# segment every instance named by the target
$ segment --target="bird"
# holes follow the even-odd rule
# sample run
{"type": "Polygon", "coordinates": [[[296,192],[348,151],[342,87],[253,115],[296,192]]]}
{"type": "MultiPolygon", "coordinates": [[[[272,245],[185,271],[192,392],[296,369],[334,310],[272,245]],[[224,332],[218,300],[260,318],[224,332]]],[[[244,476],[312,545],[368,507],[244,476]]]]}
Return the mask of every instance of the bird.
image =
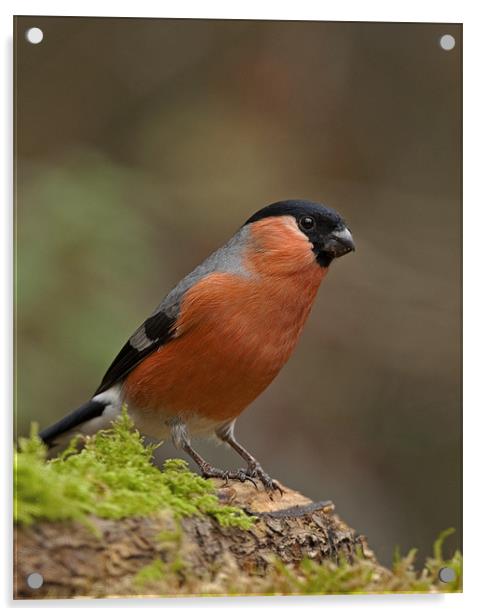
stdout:
{"type": "Polygon", "coordinates": [[[112,362],[93,396],[84,404],[38,434],[53,454],[66,446],[75,434],[91,435],[110,426],[125,405],[136,428],[142,435],[160,441],[169,439],[196,463],[204,477],[251,481],[259,480],[266,491],[283,490],[279,482],[271,478],[258,461],[235,437],[234,429],[237,418],[272,382],[293,352],[311,309],[319,287],[334,260],[355,250],[352,233],[338,212],[320,203],[298,199],[291,199],[270,204],[257,211],[240,227],[228,241],[182,279],[165,297],[152,313],[133,333],[112,362]],[[211,465],[193,447],[192,438],[214,436],[232,448],[246,462],[246,468],[227,471],[211,465]]]}

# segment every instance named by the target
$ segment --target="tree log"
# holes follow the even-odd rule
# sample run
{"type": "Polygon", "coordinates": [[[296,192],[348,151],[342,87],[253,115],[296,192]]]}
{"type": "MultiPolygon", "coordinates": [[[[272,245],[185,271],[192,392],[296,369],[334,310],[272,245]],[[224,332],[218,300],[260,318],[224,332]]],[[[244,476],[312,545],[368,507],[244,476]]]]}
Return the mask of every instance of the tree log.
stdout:
{"type": "Polygon", "coordinates": [[[232,482],[227,485],[218,480],[217,491],[222,502],[240,507],[256,517],[249,531],[232,526],[223,527],[213,518],[200,516],[180,519],[179,523],[169,514],[116,520],[89,518],[98,531],[76,522],[39,522],[29,526],[18,526],[15,530],[15,567],[14,598],[49,598],[135,596],[171,594],[223,594],[240,588],[239,580],[245,579],[245,590],[256,587],[255,580],[264,576],[275,560],[295,567],[305,557],[317,563],[330,559],[336,562],[342,557],[350,562],[356,551],[364,558],[376,561],[365,540],[338,517],[331,502],[313,502],[296,491],[286,488],[283,496],[278,493],[271,496],[249,483],[232,482]],[[162,583],[149,582],[149,574],[143,582],[140,570],[157,562],[162,583]],[[27,580],[31,573],[40,573],[44,583],[37,589],[30,588],[27,580]]]}

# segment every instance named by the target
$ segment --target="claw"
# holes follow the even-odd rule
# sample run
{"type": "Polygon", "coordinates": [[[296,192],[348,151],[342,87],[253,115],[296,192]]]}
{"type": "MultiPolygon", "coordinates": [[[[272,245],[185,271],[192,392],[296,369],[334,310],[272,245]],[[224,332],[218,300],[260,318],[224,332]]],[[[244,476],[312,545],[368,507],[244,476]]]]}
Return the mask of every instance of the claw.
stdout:
{"type": "Polygon", "coordinates": [[[257,489],[257,485],[253,478],[249,475],[247,470],[242,469],[238,469],[238,470],[232,473],[231,476],[232,479],[237,479],[243,483],[246,481],[250,481],[257,489]]]}
{"type": "Polygon", "coordinates": [[[253,478],[246,475],[245,478],[247,480],[251,482],[258,491],[258,487],[256,482],[253,478]]]}
{"type": "MultiPolygon", "coordinates": [[[[281,496],[284,494],[284,491],[276,480],[271,479],[259,464],[258,465],[249,467],[246,471],[247,477],[252,478],[258,478],[261,482],[268,493],[278,490],[281,496]]],[[[259,487],[255,484],[257,488],[259,487]]]]}

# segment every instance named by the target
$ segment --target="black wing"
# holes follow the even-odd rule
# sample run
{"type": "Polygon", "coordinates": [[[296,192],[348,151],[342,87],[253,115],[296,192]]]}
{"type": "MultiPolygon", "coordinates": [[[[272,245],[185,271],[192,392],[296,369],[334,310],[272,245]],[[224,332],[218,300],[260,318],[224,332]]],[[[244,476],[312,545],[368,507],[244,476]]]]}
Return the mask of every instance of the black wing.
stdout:
{"type": "Polygon", "coordinates": [[[174,317],[169,317],[165,312],[159,311],[148,318],[136,331],[130,338],[118,354],[104,376],[100,385],[94,395],[100,394],[114,385],[122,379],[138,365],[142,360],[160,347],[168,342],[174,335],[173,327],[176,320],[174,317]]]}

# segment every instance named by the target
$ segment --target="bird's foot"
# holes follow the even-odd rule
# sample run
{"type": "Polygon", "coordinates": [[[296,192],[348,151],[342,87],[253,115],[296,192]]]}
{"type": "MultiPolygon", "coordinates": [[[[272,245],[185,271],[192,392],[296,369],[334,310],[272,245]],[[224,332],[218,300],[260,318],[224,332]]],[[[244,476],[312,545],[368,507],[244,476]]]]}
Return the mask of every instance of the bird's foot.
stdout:
{"type": "Polygon", "coordinates": [[[248,468],[244,472],[247,478],[259,479],[263,485],[266,491],[270,494],[276,490],[279,491],[281,496],[285,493],[281,486],[277,481],[272,479],[263,469],[258,462],[248,465],[248,468]]]}
{"type": "Polygon", "coordinates": [[[255,479],[259,479],[272,499],[272,493],[277,490],[282,497],[284,490],[278,482],[270,477],[262,468],[258,463],[250,465],[245,469],[239,469],[235,471],[228,471],[217,468],[207,463],[201,466],[202,474],[204,478],[219,478],[224,479],[226,483],[230,480],[237,480],[243,483],[249,480],[257,489],[255,479]]]}

